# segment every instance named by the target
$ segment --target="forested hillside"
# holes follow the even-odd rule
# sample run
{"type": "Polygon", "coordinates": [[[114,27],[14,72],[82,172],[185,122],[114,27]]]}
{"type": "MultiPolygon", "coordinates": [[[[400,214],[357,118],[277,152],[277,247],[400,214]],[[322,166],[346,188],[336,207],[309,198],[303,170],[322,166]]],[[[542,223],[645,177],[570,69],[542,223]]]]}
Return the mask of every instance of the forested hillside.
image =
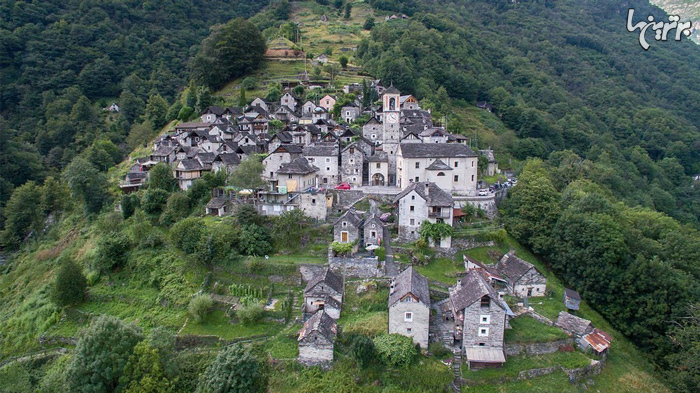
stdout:
{"type": "MultiPolygon", "coordinates": [[[[358,55],[363,58],[365,68],[380,79],[392,81],[398,88],[433,102],[433,107],[443,112],[445,91],[452,99],[464,99],[469,106],[477,100],[490,102],[501,119],[519,138],[502,138],[498,147],[507,149],[514,158],[547,157],[552,151],[569,149],[580,158],[577,168],[590,171],[587,176],[630,204],[651,207],[697,227],[700,216],[700,189],[691,187],[690,175],[700,173],[700,53],[690,40],[658,42],[649,37],[652,46],[648,53],[640,49],[637,35],[625,30],[627,8],[634,7],[639,15],[657,14],[657,20],[665,18],[660,10],[643,1],[624,2],[571,0],[510,2],[473,0],[469,1],[424,1],[422,11],[403,24],[381,25],[374,29],[370,39],[360,46],[358,55]]],[[[454,118],[449,127],[457,131],[463,126],[454,118]]]]}
{"type": "MultiPolygon", "coordinates": [[[[55,0],[23,1],[1,0],[0,9],[0,208],[15,188],[28,180],[43,180],[47,175],[60,170],[77,154],[98,140],[108,141],[106,150],[115,160],[106,159],[108,167],[119,161],[131,146],[127,146],[126,139],[132,129],[146,135],[163,124],[143,123],[142,115],[148,102],[166,109],[189,80],[188,62],[196,45],[209,34],[210,27],[237,17],[250,17],[267,5],[268,1],[246,0],[224,1],[204,0],[135,2],[123,0],[55,0]],[[106,122],[100,111],[113,102],[119,102],[121,112],[106,122]]],[[[97,153],[104,156],[104,143],[97,153]]]]}

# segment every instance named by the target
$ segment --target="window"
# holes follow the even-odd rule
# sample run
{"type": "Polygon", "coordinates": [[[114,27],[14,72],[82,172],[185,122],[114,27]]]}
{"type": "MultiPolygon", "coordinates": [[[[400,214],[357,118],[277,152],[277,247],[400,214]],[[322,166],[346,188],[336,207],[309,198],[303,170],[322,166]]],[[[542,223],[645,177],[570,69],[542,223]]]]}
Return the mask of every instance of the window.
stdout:
{"type": "Polygon", "coordinates": [[[330,167],[326,167],[326,171],[330,171],[330,167]]]}
{"type": "Polygon", "coordinates": [[[412,195],[411,198],[411,200],[415,200],[415,195],[412,195]]]}
{"type": "Polygon", "coordinates": [[[412,332],[412,328],[407,328],[407,334],[409,334],[409,336],[412,332]]]}
{"type": "Polygon", "coordinates": [[[312,205],[315,205],[316,203],[316,199],[312,199],[311,201],[312,205]]]}
{"type": "Polygon", "coordinates": [[[474,175],[471,176],[471,181],[474,181],[474,175]]]}
{"type": "Polygon", "coordinates": [[[344,221],[342,224],[343,227],[347,227],[347,222],[344,221]]]}
{"type": "Polygon", "coordinates": [[[288,179],[292,179],[292,174],[289,174],[288,177],[288,179]]]}
{"type": "Polygon", "coordinates": [[[376,139],[377,138],[376,134],[372,134],[371,137],[371,139],[376,139]]]}
{"type": "Polygon", "coordinates": [[[484,337],[488,336],[489,332],[489,328],[479,328],[479,331],[478,336],[483,337],[484,337]]]}
{"type": "Polygon", "coordinates": [[[377,169],[380,169],[381,168],[381,164],[379,163],[377,163],[376,166],[377,169]]]}
{"type": "Polygon", "coordinates": [[[415,181],[417,184],[420,180],[419,181],[419,176],[417,176],[415,177],[415,181]]]}
{"type": "Polygon", "coordinates": [[[490,299],[488,295],[486,295],[481,298],[481,308],[489,308],[490,306],[490,299]]]}
{"type": "Polygon", "coordinates": [[[371,231],[370,234],[372,238],[375,238],[376,236],[376,231],[371,231]]]}
{"type": "Polygon", "coordinates": [[[330,158],[326,158],[326,162],[328,163],[332,160],[330,158]]]}
{"type": "Polygon", "coordinates": [[[270,177],[274,177],[274,173],[272,170],[270,173],[270,177]]]}
{"type": "Polygon", "coordinates": [[[406,312],[405,315],[405,321],[410,321],[408,322],[412,321],[412,312],[406,312]]]}
{"type": "Polygon", "coordinates": [[[410,219],[410,225],[413,225],[411,226],[415,225],[415,219],[410,219]]]}
{"type": "Polygon", "coordinates": [[[350,159],[350,164],[353,164],[354,163],[354,159],[350,159]]]}
{"type": "Polygon", "coordinates": [[[471,161],[471,166],[474,167],[474,160],[471,161]]]}
{"type": "Polygon", "coordinates": [[[458,175],[454,175],[454,182],[458,182],[459,177],[458,175]]]}
{"type": "Polygon", "coordinates": [[[480,324],[489,324],[490,322],[490,315],[481,315],[480,318],[480,324]]]}
{"type": "Polygon", "coordinates": [[[354,154],[354,148],[350,148],[349,151],[350,154],[354,154]]]}
{"type": "Polygon", "coordinates": [[[415,168],[418,169],[420,168],[420,163],[418,162],[415,163],[415,168]]]}
{"type": "Polygon", "coordinates": [[[415,206],[411,205],[409,210],[412,212],[415,211],[414,207],[415,206]]]}
{"type": "Polygon", "coordinates": [[[454,163],[454,167],[457,168],[458,167],[458,163],[460,162],[456,161],[454,163]]]}
{"type": "Polygon", "coordinates": [[[440,172],[436,175],[439,177],[444,177],[445,175],[445,173],[444,172],[440,172]]]}

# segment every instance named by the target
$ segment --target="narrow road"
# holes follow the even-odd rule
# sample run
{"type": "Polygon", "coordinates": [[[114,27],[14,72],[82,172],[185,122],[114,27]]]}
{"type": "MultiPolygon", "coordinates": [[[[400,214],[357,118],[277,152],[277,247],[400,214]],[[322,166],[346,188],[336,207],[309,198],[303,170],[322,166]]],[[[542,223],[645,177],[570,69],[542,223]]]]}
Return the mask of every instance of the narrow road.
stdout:
{"type": "Polygon", "coordinates": [[[385,259],[386,272],[387,276],[392,277],[392,278],[397,276],[399,272],[394,262],[393,255],[393,251],[391,245],[391,237],[390,232],[388,226],[383,226],[383,244],[386,250],[385,259]]]}

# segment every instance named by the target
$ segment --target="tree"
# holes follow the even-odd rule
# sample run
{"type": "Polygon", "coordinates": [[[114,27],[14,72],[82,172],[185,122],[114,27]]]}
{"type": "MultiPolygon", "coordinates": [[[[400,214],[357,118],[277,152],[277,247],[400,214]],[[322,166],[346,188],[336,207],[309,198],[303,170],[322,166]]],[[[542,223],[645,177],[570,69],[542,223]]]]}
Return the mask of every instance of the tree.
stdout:
{"type": "Polygon", "coordinates": [[[242,393],[261,393],[266,391],[267,387],[267,381],[265,377],[261,363],[251,355],[249,351],[245,349],[239,344],[234,344],[224,349],[207,369],[201,378],[197,388],[197,393],[221,392],[242,393]]]}
{"type": "Polygon", "coordinates": [[[230,79],[252,71],[259,67],[263,62],[266,49],[265,40],[256,26],[250,22],[241,18],[233,20],[226,24],[215,27],[210,36],[203,41],[199,52],[193,59],[190,66],[194,80],[213,89],[217,89],[230,79]]]}
{"type": "Polygon", "coordinates": [[[166,204],[169,197],[169,193],[163,189],[157,188],[149,188],[144,192],[142,197],[140,203],[141,208],[147,213],[152,214],[158,214],[162,211],[166,204]]]}
{"type": "Polygon", "coordinates": [[[138,343],[135,347],[124,368],[123,373],[119,380],[120,387],[124,393],[168,393],[173,392],[173,387],[164,372],[164,360],[157,349],[152,347],[147,340],[138,343]]]}
{"type": "Polygon", "coordinates": [[[127,260],[127,253],[131,247],[130,239],[119,231],[109,236],[101,236],[98,242],[98,266],[100,270],[107,271],[124,266],[127,260]]]}
{"type": "Polygon", "coordinates": [[[63,175],[71,191],[72,197],[81,199],[84,203],[86,212],[89,214],[99,212],[107,201],[109,197],[107,190],[108,185],[106,176],[98,171],[93,165],[81,157],[76,157],[66,168],[63,175]]]}
{"type": "Polygon", "coordinates": [[[350,19],[351,15],[352,5],[349,1],[345,4],[344,15],[344,19],[350,19]]]}
{"type": "Polygon", "coordinates": [[[675,391],[680,392],[697,392],[700,388],[700,350],[700,304],[695,304],[690,306],[689,315],[676,323],[674,327],[671,331],[671,341],[675,348],[675,352],[666,356],[666,360],[670,366],[667,376],[675,391]]]}
{"type": "Polygon", "coordinates": [[[206,294],[201,294],[193,297],[189,303],[188,308],[188,313],[193,319],[195,323],[201,323],[211,310],[214,304],[214,303],[210,295],[206,294]]]}
{"type": "Polygon", "coordinates": [[[183,106],[180,110],[178,114],[177,118],[182,121],[187,121],[192,118],[193,114],[194,114],[194,110],[192,107],[188,106],[183,106]]]}
{"type": "Polygon", "coordinates": [[[141,332],[135,325],[127,325],[115,317],[101,315],[94,318],[89,327],[82,333],[74,351],[73,358],[66,370],[66,379],[70,391],[85,393],[115,391],[125,366],[136,344],[143,339],[141,332]]]}
{"type": "Polygon", "coordinates": [[[266,255],[272,251],[271,238],[269,231],[265,227],[253,224],[242,227],[240,238],[245,240],[239,244],[239,250],[243,255],[258,256],[266,255]]]}
{"type": "Polygon", "coordinates": [[[242,108],[245,108],[247,104],[246,93],[245,94],[246,89],[241,87],[240,90],[239,102],[239,106],[242,108]]]}
{"type": "Polygon", "coordinates": [[[173,176],[172,168],[168,165],[162,162],[155,165],[148,173],[148,178],[147,187],[150,189],[160,189],[169,192],[175,191],[177,188],[177,180],[173,176]]]}
{"type": "Polygon", "coordinates": [[[181,192],[176,192],[171,194],[167,201],[165,210],[160,219],[162,224],[169,225],[174,223],[188,216],[190,212],[190,201],[186,194],[181,192]]]}
{"type": "Polygon", "coordinates": [[[264,187],[267,183],[261,177],[264,167],[257,156],[250,156],[244,160],[236,167],[233,170],[229,176],[229,182],[231,186],[242,189],[253,189],[253,190],[264,187]]]}
{"type": "Polygon", "coordinates": [[[36,185],[32,180],[14,190],[4,210],[5,218],[5,227],[2,233],[2,244],[9,247],[17,246],[31,233],[37,234],[43,227],[43,216],[40,209],[41,203],[41,188],[36,185]]]}
{"type": "Polygon", "coordinates": [[[125,220],[131,217],[140,205],[140,198],[135,194],[124,194],[121,198],[121,204],[122,216],[124,220],[125,220]]]}
{"type": "Polygon", "coordinates": [[[257,80],[253,77],[246,77],[241,83],[241,88],[245,89],[246,90],[253,90],[255,89],[257,84],[257,80]]]}
{"type": "Polygon", "coordinates": [[[143,112],[144,108],[144,104],[143,100],[130,91],[126,90],[121,93],[119,98],[120,108],[120,113],[131,125],[143,112]]]}
{"type": "Polygon", "coordinates": [[[269,102],[278,102],[280,99],[282,94],[279,87],[280,86],[274,85],[273,86],[269,88],[265,96],[265,100],[269,102]]]}
{"type": "Polygon", "coordinates": [[[251,301],[246,304],[237,311],[236,314],[242,323],[248,325],[253,324],[257,322],[263,317],[264,313],[264,309],[263,305],[259,302],[255,301],[251,301]]]}
{"type": "Polygon", "coordinates": [[[452,235],[453,229],[450,225],[443,222],[432,223],[428,220],[424,220],[421,224],[419,229],[419,233],[422,239],[428,242],[431,240],[438,244],[441,239],[444,239],[452,235]]]}
{"type": "Polygon", "coordinates": [[[170,230],[170,239],[173,246],[177,249],[189,254],[194,254],[197,250],[206,229],[205,223],[202,218],[196,217],[190,217],[176,223],[173,226],[170,230]]]}
{"type": "Polygon", "coordinates": [[[84,298],[84,294],[87,287],[87,281],[85,276],[83,275],[82,270],[77,264],[70,259],[65,259],[59,268],[52,285],[50,295],[52,301],[59,307],[77,304],[81,302],[84,298]]]}
{"type": "Polygon", "coordinates": [[[370,30],[374,27],[375,23],[375,19],[371,16],[368,16],[363,25],[363,29],[366,30],[370,30]]]}
{"type": "Polygon", "coordinates": [[[339,58],[339,62],[342,68],[346,68],[348,64],[348,58],[344,55],[339,58]]]}
{"type": "Polygon", "coordinates": [[[410,365],[417,353],[416,347],[414,346],[412,338],[397,334],[382,334],[373,340],[375,348],[380,360],[388,366],[407,367],[410,365]]]}
{"type": "Polygon", "coordinates": [[[150,120],[154,127],[159,128],[163,127],[166,123],[167,116],[169,111],[168,104],[166,100],[158,94],[150,96],[146,104],[144,116],[146,119],[150,120]]]}
{"type": "Polygon", "coordinates": [[[302,210],[298,209],[284,212],[279,216],[274,219],[273,232],[275,241],[280,245],[290,248],[298,248],[309,224],[309,219],[302,210]]]}

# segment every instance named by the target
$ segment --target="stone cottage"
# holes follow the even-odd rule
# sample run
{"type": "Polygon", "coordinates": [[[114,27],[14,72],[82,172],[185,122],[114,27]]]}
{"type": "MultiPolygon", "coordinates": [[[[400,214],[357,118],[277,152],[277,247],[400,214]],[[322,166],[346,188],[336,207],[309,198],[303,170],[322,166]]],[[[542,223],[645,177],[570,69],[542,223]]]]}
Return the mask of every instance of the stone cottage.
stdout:
{"type": "Polygon", "coordinates": [[[324,310],[331,318],[338,319],[340,316],[343,292],[343,280],[329,269],[327,269],[321,273],[316,275],[308,282],[304,292],[304,303],[302,311],[306,320],[320,310],[324,310]]]}
{"type": "Polygon", "coordinates": [[[334,343],[337,332],[337,322],[322,310],[320,310],[305,322],[299,333],[298,342],[299,353],[298,358],[299,362],[306,365],[318,365],[330,363],[333,359],[333,353],[334,343]]]}
{"type": "Polygon", "coordinates": [[[510,251],[500,259],[496,267],[497,271],[508,281],[507,288],[514,296],[523,297],[540,297],[545,296],[546,284],[546,279],[542,273],[538,271],[534,265],[521,259],[516,256],[514,251],[510,251]]]}
{"type": "Polygon", "coordinates": [[[493,289],[476,269],[468,270],[463,279],[457,281],[457,285],[449,289],[450,308],[455,322],[455,344],[461,344],[469,369],[501,367],[505,363],[504,344],[504,331],[506,323],[507,306],[499,297],[498,293],[493,289]]]}
{"type": "Polygon", "coordinates": [[[564,303],[568,310],[578,310],[580,305],[580,299],[581,301],[580,295],[578,292],[571,289],[566,288],[564,291],[564,303]]]}
{"type": "MultiPolygon", "coordinates": [[[[421,182],[412,184],[397,195],[394,201],[398,208],[398,229],[399,239],[406,242],[413,241],[419,238],[419,229],[423,221],[428,221],[432,223],[442,222],[452,226],[453,216],[453,199],[451,195],[441,189],[434,183],[421,182]]],[[[449,248],[451,245],[451,237],[441,238],[436,246],[443,248],[449,248]]]]}
{"type": "Polygon", "coordinates": [[[362,232],[364,220],[361,214],[357,212],[354,208],[351,208],[340,217],[334,224],[334,241],[341,243],[353,243],[360,238],[364,234],[362,232]]]}
{"type": "Polygon", "coordinates": [[[364,165],[366,160],[365,158],[365,154],[355,141],[344,148],[341,153],[341,160],[340,175],[342,181],[353,186],[358,186],[362,185],[363,173],[364,165]]]}
{"type": "Polygon", "coordinates": [[[363,226],[364,228],[364,246],[366,247],[372,245],[379,245],[383,236],[383,223],[376,214],[371,214],[365,221],[363,226]]]}
{"type": "Polygon", "coordinates": [[[429,338],[430,298],[428,281],[411,266],[399,274],[390,284],[390,291],[388,304],[389,312],[388,332],[404,335],[412,338],[414,343],[419,345],[423,349],[427,349],[429,338]]]}

